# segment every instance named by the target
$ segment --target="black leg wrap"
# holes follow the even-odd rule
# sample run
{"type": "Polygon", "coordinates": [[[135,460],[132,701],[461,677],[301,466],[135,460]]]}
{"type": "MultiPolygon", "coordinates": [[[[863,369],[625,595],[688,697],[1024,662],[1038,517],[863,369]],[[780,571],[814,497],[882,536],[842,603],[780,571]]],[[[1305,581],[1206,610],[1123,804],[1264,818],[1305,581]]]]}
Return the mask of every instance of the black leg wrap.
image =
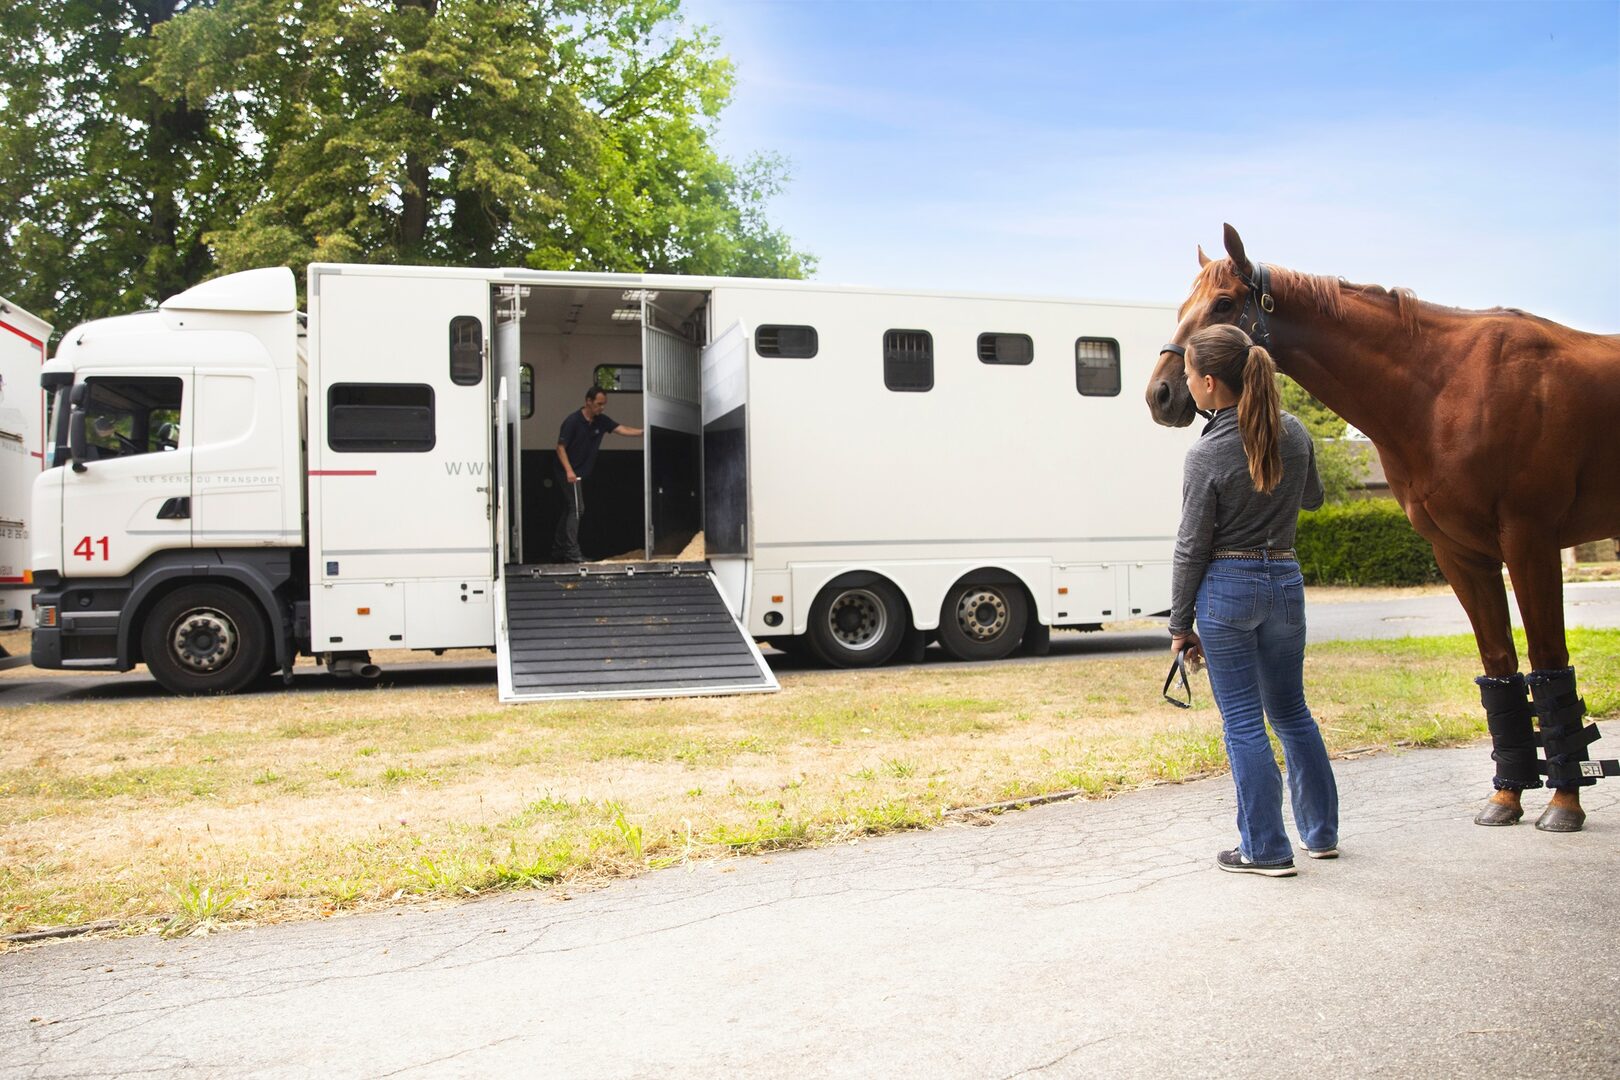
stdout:
{"type": "Polygon", "coordinates": [[[1493,744],[1492,758],[1496,762],[1495,789],[1518,791],[1542,786],[1531,707],[1525,679],[1520,673],[1504,677],[1482,676],[1475,679],[1480,691],[1493,744]]]}
{"type": "Polygon", "coordinates": [[[1572,668],[1532,671],[1526,680],[1533,694],[1535,714],[1540,729],[1539,740],[1545,750],[1546,760],[1541,766],[1550,787],[1561,790],[1568,790],[1597,783],[1597,778],[1605,774],[1604,763],[1590,761],[1586,748],[1600,736],[1596,725],[1581,725],[1587,709],[1577,692],[1575,672],[1572,668]]]}

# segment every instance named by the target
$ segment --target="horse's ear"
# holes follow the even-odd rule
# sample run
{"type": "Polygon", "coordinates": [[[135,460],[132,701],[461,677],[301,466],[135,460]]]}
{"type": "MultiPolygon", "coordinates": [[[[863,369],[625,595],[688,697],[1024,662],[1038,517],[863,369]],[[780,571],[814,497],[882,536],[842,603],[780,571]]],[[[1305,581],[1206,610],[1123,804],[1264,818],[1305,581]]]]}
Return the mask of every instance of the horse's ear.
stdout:
{"type": "Polygon", "coordinates": [[[1224,224],[1224,237],[1226,250],[1236,269],[1245,276],[1252,276],[1253,270],[1251,263],[1245,253],[1243,243],[1237,231],[1229,224],[1224,224]]]}
{"type": "Polygon", "coordinates": [[[1207,256],[1203,251],[1200,243],[1197,250],[1199,264],[1201,269],[1207,266],[1211,260],[1207,256]]]}

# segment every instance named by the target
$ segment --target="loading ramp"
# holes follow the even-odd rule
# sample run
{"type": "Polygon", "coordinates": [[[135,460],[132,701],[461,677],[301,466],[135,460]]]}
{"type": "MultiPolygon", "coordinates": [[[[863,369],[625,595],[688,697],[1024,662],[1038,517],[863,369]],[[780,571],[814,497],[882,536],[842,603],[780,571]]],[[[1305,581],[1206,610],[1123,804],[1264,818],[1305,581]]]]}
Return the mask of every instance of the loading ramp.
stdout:
{"type": "Polygon", "coordinates": [[[620,697],[649,697],[774,692],[779,685],[753,641],[729,609],[707,562],[641,562],[551,566],[508,566],[499,600],[497,649],[501,701],[517,701],[620,697]]]}

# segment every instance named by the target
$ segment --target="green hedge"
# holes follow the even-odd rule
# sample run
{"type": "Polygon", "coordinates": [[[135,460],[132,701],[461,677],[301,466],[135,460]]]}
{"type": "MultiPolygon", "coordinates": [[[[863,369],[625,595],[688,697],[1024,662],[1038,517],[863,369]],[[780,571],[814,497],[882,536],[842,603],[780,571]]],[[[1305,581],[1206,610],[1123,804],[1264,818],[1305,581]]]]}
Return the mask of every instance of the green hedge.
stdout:
{"type": "Polygon", "coordinates": [[[1296,546],[1305,580],[1312,584],[1361,585],[1410,585],[1442,581],[1430,544],[1414,531],[1401,508],[1392,498],[1328,504],[1319,510],[1300,514],[1296,546]]]}

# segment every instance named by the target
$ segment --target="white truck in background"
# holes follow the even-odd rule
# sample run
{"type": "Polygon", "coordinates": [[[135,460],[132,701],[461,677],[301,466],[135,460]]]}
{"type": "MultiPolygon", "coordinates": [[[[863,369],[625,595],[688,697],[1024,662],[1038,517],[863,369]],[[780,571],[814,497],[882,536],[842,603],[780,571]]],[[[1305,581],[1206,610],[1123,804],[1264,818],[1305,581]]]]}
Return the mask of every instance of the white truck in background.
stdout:
{"type": "Polygon", "coordinates": [[[31,629],[33,620],[30,602],[33,581],[30,562],[30,525],[33,482],[43,465],[44,398],[38,386],[52,326],[7,300],[0,297],[0,630],[31,629]]]}
{"type": "Polygon", "coordinates": [[[756,641],[809,650],[830,665],[866,666],[920,653],[930,639],[963,660],[1045,651],[1050,630],[1167,612],[1182,440],[1151,429],[1133,392],[1175,315],[1173,307],[851,288],[780,280],[319,264],[308,267],[308,317],[298,313],[294,277],[285,269],[254,270],[205,282],[147,312],[87,323],[66,334],[41,379],[55,403],[49,467],[35,485],[36,667],[125,670],[142,661],[173,692],[235,692],[313,655],[340,673],[371,674],[373,649],[494,648],[503,700],[774,690],[756,641]],[[554,470],[558,425],[594,384],[609,390],[608,415],[644,436],[606,439],[585,490],[584,565],[550,562],[549,546],[565,493],[554,470]]]}

